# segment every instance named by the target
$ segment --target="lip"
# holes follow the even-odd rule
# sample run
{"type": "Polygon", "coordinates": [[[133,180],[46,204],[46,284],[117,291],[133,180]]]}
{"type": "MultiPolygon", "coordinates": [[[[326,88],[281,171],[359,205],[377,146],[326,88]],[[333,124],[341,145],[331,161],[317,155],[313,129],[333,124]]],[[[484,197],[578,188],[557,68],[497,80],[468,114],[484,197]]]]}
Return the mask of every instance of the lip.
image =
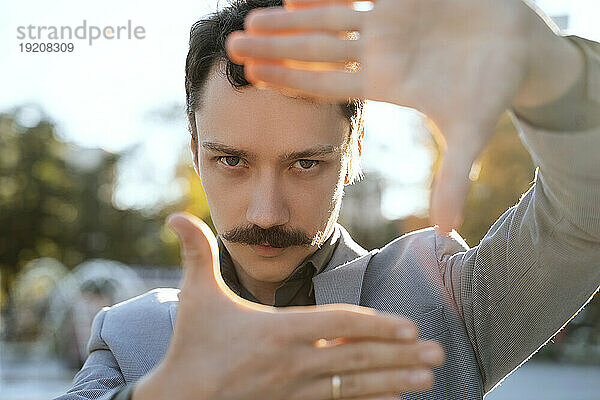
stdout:
{"type": "Polygon", "coordinates": [[[252,250],[259,255],[265,257],[274,257],[279,255],[285,251],[285,248],[277,248],[266,245],[251,245],[252,250]]]}

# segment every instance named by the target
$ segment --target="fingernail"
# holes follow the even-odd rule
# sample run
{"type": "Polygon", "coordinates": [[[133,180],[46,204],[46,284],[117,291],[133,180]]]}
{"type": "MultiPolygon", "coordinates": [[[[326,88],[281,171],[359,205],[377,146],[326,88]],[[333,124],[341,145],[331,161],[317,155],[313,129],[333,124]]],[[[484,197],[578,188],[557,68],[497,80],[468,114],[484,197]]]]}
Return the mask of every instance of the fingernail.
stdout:
{"type": "Polygon", "coordinates": [[[443,355],[439,350],[439,349],[432,348],[428,348],[421,351],[420,350],[419,356],[420,360],[425,363],[430,364],[436,364],[440,362],[443,356],[443,355]]]}
{"type": "Polygon", "coordinates": [[[418,370],[416,371],[411,371],[408,376],[408,380],[411,385],[419,385],[424,383],[428,381],[430,377],[431,372],[424,370],[418,370]]]}
{"type": "Polygon", "coordinates": [[[397,338],[402,339],[408,340],[413,339],[416,337],[416,332],[411,328],[403,327],[398,329],[397,334],[397,338]]]}
{"type": "Polygon", "coordinates": [[[178,213],[171,213],[167,218],[165,222],[167,226],[169,226],[172,230],[172,221],[180,214],[178,213]]]}

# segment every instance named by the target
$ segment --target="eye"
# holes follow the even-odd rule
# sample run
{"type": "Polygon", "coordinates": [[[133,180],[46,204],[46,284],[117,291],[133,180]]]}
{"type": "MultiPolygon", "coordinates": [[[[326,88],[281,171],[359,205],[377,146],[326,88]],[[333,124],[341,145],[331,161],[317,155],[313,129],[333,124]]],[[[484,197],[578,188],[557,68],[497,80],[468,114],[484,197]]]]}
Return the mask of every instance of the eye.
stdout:
{"type": "Polygon", "coordinates": [[[301,169],[307,170],[310,169],[315,166],[320,162],[316,160],[299,160],[294,163],[294,167],[301,169]]]}
{"type": "Polygon", "coordinates": [[[217,158],[226,165],[230,167],[235,167],[240,165],[241,158],[237,156],[221,156],[217,158]]]}

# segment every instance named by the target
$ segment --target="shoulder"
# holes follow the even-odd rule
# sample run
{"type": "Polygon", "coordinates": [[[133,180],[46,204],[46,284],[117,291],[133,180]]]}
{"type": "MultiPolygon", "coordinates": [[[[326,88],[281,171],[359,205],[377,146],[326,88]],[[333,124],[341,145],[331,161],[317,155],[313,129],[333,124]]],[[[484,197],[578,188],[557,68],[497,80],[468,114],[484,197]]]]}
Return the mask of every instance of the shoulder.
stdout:
{"type": "Polygon", "coordinates": [[[420,281],[427,282],[442,281],[441,276],[448,260],[452,255],[466,251],[468,247],[462,238],[454,231],[448,234],[442,232],[436,227],[431,227],[406,234],[392,241],[382,248],[375,252],[369,263],[367,271],[367,277],[378,285],[382,285],[386,281],[393,282],[392,286],[417,286],[420,281]]]}
{"type": "Polygon", "coordinates": [[[134,319],[142,314],[144,318],[151,317],[155,315],[162,315],[178,302],[179,289],[171,288],[157,288],[136,297],[130,299],[114,305],[108,309],[110,317],[117,320],[124,319],[134,319]]]}
{"type": "Polygon", "coordinates": [[[419,326],[431,324],[423,319],[426,314],[432,311],[439,321],[430,323],[437,326],[445,325],[444,318],[458,321],[453,303],[447,288],[444,273],[447,260],[453,255],[467,250],[466,243],[455,232],[448,234],[442,233],[436,226],[412,232],[393,240],[374,254],[365,272],[361,304],[399,314],[419,322],[419,326]]]}
{"type": "Polygon", "coordinates": [[[172,335],[179,289],[156,289],[111,307],[106,307],[99,312],[94,320],[90,340],[88,344],[88,352],[93,353],[97,350],[106,350],[110,351],[124,378],[127,383],[136,381],[153,368],[164,356],[172,335]]]}
{"type": "Polygon", "coordinates": [[[435,226],[410,232],[392,241],[376,253],[375,260],[384,260],[403,259],[407,258],[420,260],[427,259],[434,260],[438,262],[442,262],[451,255],[468,250],[469,248],[463,238],[454,230],[449,233],[442,232],[435,226]]]}
{"type": "Polygon", "coordinates": [[[147,292],[143,294],[112,306],[103,308],[95,317],[92,327],[92,334],[89,345],[90,351],[99,346],[104,347],[110,342],[117,340],[122,341],[132,339],[137,335],[147,335],[147,332],[168,333],[172,332],[178,298],[179,289],[167,288],[159,288],[147,292]]]}

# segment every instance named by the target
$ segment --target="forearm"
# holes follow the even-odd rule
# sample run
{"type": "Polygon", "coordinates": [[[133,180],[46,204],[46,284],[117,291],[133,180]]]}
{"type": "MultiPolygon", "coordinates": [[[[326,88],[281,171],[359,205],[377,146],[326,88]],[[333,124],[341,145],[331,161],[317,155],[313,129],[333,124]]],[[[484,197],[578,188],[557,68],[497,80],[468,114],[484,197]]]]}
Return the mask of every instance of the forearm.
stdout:
{"type": "Polygon", "coordinates": [[[552,132],[540,129],[522,121],[515,121],[538,169],[535,186],[495,223],[477,247],[465,253],[456,253],[444,267],[441,274],[452,279],[451,285],[482,368],[486,391],[490,390],[511,371],[524,361],[559,330],[581,307],[597,289],[600,283],[600,162],[598,155],[600,147],[600,127],[575,133],[552,132]]]}
{"type": "MultiPolygon", "coordinates": [[[[571,86],[557,99],[550,100],[548,104],[532,108],[512,107],[519,119],[515,121],[523,140],[532,156],[535,165],[540,167],[539,173],[545,182],[545,195],[560,217],[579,228],[578,234],[586,240],[600,241],[600,159],[598,155],[600,148],[600,44],[576,37],[571,39],[556,37],[560,42],[574,48],[577,56],[573,56],[570,51],[562,49],[564,61],[546,59],[548,72],[540,75],[539,82],[546,80],[548,86],[552,86],[554,82],[564,81],[566,86],[571,86]]],[[[542,62],[536,63],[535,70],[542,70],[542,62]]],[[[540,102],[549,100],[540,96],[540,102]]],[[[535,98],[534,94],[529,94],[530,99],[535,98]]]]}

